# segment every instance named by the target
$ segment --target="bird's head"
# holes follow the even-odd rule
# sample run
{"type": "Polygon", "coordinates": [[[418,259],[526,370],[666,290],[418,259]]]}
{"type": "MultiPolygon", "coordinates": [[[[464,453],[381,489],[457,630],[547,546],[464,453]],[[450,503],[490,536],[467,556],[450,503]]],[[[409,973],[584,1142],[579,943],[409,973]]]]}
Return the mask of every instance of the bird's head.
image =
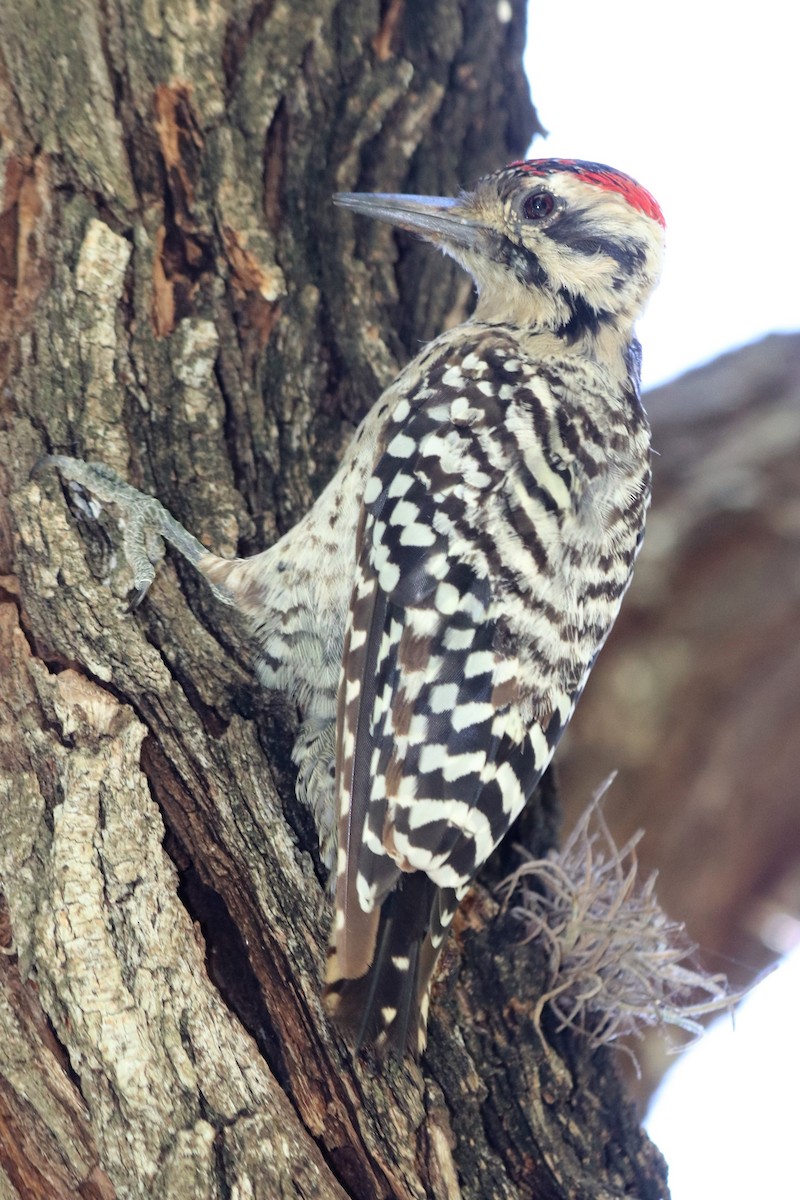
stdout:
{"type": "Polygon", "coordinates": [[[453,256],[474,278],[478,292],[477,319],[508,322],[549,331],[572,342],[596,336],[609,326],[628,337],[660,275],[664,241],[664,219],[658,204],[645,189],[624,173],[596,163],[561,159],[520,160],[480,180],[472,191],[453,198],[347,193],[336,195],[336,204],[415,232],[453,256]]]}

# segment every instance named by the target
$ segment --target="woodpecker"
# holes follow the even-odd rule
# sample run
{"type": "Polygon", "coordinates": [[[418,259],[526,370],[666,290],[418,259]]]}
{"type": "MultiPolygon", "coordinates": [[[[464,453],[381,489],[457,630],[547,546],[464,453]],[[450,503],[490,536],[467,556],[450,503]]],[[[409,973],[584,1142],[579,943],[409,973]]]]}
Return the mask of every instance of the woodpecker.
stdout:
{"type": "Polygon", "coordinates": [[[153,500],[128,487],[101,466],[55,456],[60,472],[126,509],[126,549],[141,593],[153,578],[152,536],[163,537],[196,565],[219,595],[250,618],[263,684],[290,692],[304,716],[295,747],[299,795],[315,811],[324,858],[333,866],[336,899],[324,994],[329,1013],[358,1046],[365,1041],[399,1055],[424,1050],[432,974],[448,927],[474,876],[529,800],[561,737],[621,604],[641,542],[650,494],[650,433],[640,398],[640,350],[633,328],[661,274],[665,220],[654,198],[629,176],[607,166],[579,160],[539,159],[511,163],[455,198],[345,193],[334,197],[340,207],[421,235],[471,273],[478,293],[473,315],[426,346],[382,395],[359,427],[336,475],[303,520],[273,546],[252,558],[228,560],[212,555],[153,500]]]}

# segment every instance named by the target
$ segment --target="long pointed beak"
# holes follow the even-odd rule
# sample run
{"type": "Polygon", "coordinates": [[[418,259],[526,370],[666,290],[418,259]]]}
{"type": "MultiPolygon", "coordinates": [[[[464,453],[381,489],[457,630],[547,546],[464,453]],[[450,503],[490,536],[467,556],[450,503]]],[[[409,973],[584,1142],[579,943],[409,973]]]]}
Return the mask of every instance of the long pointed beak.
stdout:
{"type": "Polygon", "coordinates": [[[338,193],[333,198],[336,205],[419,234],[434,242],[442,240],[458,246],[473,247],[483,226],[465,212],[463,201],[452,198],[388,194],[338,193]]]}

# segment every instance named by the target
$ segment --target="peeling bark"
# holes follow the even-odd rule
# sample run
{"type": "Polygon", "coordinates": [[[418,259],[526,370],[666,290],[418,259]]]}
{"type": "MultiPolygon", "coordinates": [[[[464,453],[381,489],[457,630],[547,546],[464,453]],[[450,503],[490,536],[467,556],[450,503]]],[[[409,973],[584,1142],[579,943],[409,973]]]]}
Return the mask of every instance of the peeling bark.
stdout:
{"type": "MultiPolygon", "coordinates": [[[[544,964],[507,929],[487,888],[478,886],[460,916],[436,989],[429,1051],[421,1067],[352,1059],[326,1023],[318,995],[330,907],[309,817],[295,802],[289,750],[296,717],[283,700],[254,686],[243,634],[181,561],[166,561],[140,610],[127,611],[130,582],[114,517],[48,472],[28,473],[44,451],[101,459],[160,500],[218,553],[252,553],[293,524],[330,476],[354,426],[409,352],[462,310],[469,296],[453,267],[386,229],[356,226],[330,206],[332,191],[370,189],[447,193],[523,151],[536,125],[521,72],[522,4],[504,22],[495,4],[325,2],[39,0],[23,6],[0,0],[0,90],[5,136],[0,155],[0,372],[2,379],[0,558],[0,892],[0,1195],[12,1197],[159,1197],[482,1198],[665,1197],[664,1165],[636,1127],[608,1059],[565,1035],[541,1040],[532,1023],[544,964]]],[[[526,840],[539,853],[553,841],[557,807],[548,791],[526,818],[526,840]]]]}

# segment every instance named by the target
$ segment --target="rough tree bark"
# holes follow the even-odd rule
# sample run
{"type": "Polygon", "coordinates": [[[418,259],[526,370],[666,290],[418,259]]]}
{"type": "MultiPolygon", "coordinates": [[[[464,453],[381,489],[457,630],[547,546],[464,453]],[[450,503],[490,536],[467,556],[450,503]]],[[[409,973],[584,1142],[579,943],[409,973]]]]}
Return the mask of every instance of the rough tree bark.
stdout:
{"type": "MultiPolygon", "coordinates": [[[[100,459],[161,500],[217,552],[252,553],[289,526],[320,491],[355,424],[413,347],[463,310],[470,288],[444,261],[378,227],[357,227],[329,203],[337,188],[447,193],[524,150],[536,124],[520,66],[524,19],[522,2],[270,0],[0,0],[2,449],[0,667],[0,1198],[264,1197],[590,1200],[665,1197],[664,1164],[637,1128],[607,1056],[550,1029],[548,1049],[531,1025],[543,968],[535,947],[517,947],[485,885],[466,904],[436,987],[429,1051],[421,1067],[353,1060],[326,1023],[318,997],[330,904],[309,818],[295,803],[289,753],[295,713],[253,685],[243,636],[184,564],[169,558],[139,611],[126,610],[130,578],[118,552],[120,531],[112,516],[47,473],[28,474],[43,451],[100,459]]],[[[536,853],[551,845],[558,816],[548,792],[527,818],[527,840],[536,853]]]]}

